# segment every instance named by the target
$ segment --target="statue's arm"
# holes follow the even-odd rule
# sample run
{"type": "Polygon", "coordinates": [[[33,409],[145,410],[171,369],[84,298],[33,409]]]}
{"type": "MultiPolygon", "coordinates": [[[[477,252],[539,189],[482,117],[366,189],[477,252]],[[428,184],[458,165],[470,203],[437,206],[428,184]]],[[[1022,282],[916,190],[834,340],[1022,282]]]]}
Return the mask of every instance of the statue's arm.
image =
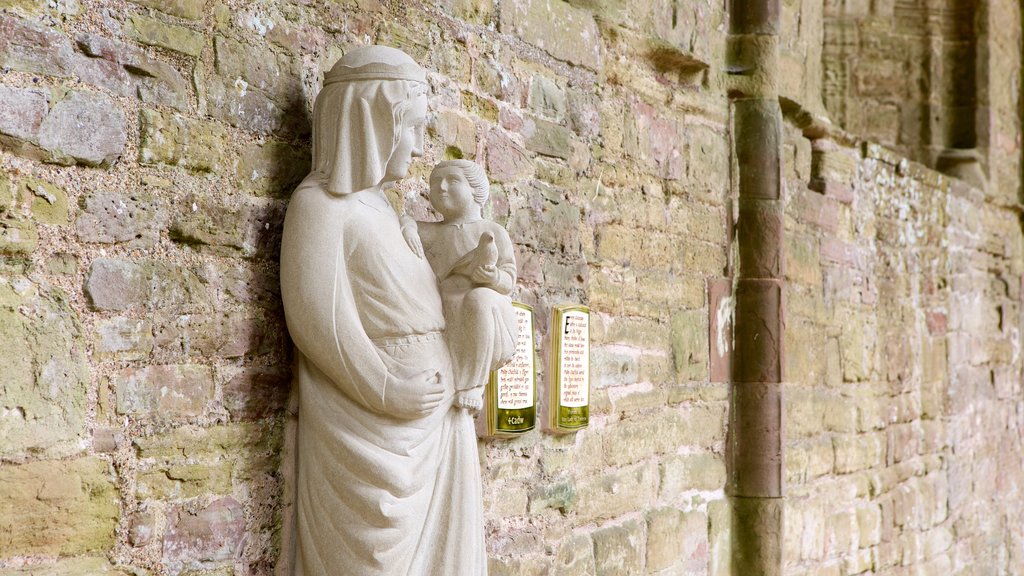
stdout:
{"type": "Polygon", "coordinates": [[[512,242],[505,228],[495,223],[492,232],[495,238],[496,247],[498,251],[497,269],[499,278],[493,289],[505,295],[510,295],[515,286],[517,278],[517,269],[512,242]]]}
{"type": "Polygon", "coordinates": [[[298,349],[337,386],[347,395],[371,411],[381,412],[385,410],[389,374],[373,343],[366,334],[359,319],[347,272],[341,237],[332,237],[324,220],[330,217],[330,213],[312,214],[294,202],[286,218],[281,259],[282,295],[289,332],[298,349]]]}

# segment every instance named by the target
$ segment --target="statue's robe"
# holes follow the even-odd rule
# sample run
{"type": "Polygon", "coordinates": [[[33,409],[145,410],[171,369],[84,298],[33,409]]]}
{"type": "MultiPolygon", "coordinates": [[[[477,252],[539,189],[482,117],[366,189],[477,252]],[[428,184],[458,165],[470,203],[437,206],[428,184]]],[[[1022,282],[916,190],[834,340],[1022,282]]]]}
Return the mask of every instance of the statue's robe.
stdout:
{"type": "Polygon", "coordinates": [[[427,261],[414,255],[404,241],[395,211],[380,193],[370,190],[337,197],[326,193],[314,173],[294,193],[287,213],[281,260],[282,290],[288,328],[297,350],[299,401],[295,495],[295,574],[299,576],[389,575],[414,576],[478,576],[486,574],[479,463],[472,416],[451,406],[453,393],[450,357],[443,338],[444,322],[436,281],[427,261]],[[429,371],[441,372],[446,392],[443,404],[426,416],[405,420],[389,412],[388,385],[429,371]]]}

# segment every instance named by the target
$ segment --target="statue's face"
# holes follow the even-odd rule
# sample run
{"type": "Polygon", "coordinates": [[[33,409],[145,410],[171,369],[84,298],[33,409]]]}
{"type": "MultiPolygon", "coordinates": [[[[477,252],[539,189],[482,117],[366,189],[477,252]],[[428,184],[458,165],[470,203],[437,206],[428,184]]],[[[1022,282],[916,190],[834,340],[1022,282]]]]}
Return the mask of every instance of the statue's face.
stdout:
{"type": "Polygon", "coordinates": [[[434,209],[447,218],[463,214],[474,206],[473,189],[471,185],[467,180],[462,170],[456,167],[449,166],[433,170],[430,179],[430,188],[429,199],[434,209]]]}
{"type": "Polygon", "coordinates": [[[426,95],[421,95],[416,97],[414,104],[406,115],[403,125],[399,127],[400,133],[396,147],[389,160],[385,170],[385,181],[394,181],[407,177],[413,158],[423,156],[423,135],[427,106],[426,95]]]}

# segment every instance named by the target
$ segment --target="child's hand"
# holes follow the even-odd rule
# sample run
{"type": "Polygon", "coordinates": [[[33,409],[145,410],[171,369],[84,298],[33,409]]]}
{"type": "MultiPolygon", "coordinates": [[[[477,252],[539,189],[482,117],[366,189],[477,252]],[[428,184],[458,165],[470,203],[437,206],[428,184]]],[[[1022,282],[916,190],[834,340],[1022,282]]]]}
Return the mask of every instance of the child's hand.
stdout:
{"type": "Polygon", "coordinates": [[[482,265],[473,270],[471,278],[477,284],[488,287],[492,287],[497,285],[500,279],[499,271],[495,265],[482,265]]]}
{"type": "Polygon", "coordinates": [[[401,229],[404,237],[411,251],[419,258],[423,258],[424,253],[422,244],[415,226],[403,226],[401,229]]]}

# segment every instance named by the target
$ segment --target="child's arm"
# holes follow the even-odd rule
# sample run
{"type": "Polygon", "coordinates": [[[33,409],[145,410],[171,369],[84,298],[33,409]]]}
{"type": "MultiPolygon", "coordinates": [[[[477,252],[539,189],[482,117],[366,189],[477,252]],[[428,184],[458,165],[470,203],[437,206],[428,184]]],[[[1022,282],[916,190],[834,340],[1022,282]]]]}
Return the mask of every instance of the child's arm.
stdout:
{"type": "Polygon", "coordinates": [[[404,213],[400,217],[400,225],[403,236],[412,252],[422,259],[424,254],[422,243],[419,237],[417,223],[412,217],[404,213]]]}

